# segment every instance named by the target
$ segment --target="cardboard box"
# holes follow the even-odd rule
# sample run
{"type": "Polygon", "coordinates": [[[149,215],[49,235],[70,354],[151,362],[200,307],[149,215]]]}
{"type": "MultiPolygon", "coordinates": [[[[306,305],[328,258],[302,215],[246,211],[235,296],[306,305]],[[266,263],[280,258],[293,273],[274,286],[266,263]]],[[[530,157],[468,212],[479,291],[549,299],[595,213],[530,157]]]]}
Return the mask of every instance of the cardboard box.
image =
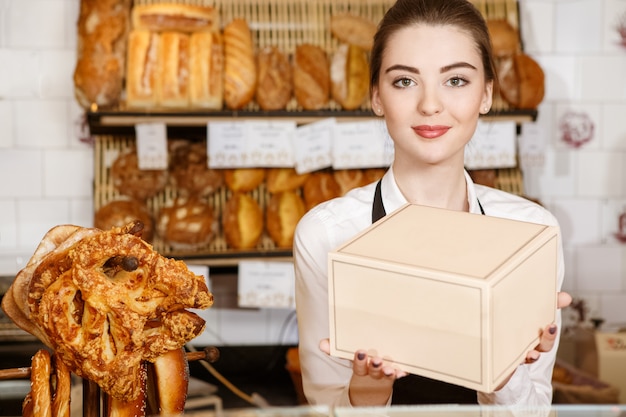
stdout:
{"type": "Polygon", "coordinates": [[[352,360],[357,349],[370,349],[369,354],[382,356],[407,372],[491,393],[525,358],[526,353],[538,343],[540,329],[555,320],[557,284],[557,227],[408,204],[382,219],[348,242],[329,254],[329,290],[331,355],[352,360]]]}
{"type": "Polygon", "coordinates": [[[605,332],[596,332],[596,346],[598,354],[598,378],[602,381],[607,383],[613,386],[619,390],[619,403],[626,404],[626,332],[617,332],[613,333],[605,332]]]}

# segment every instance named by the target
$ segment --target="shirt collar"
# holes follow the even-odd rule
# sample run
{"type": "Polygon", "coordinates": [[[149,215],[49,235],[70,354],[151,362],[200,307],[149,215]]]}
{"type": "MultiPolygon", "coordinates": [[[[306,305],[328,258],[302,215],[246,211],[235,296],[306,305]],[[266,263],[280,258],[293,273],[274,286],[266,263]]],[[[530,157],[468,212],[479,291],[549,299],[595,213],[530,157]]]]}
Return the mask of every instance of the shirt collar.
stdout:
{"type": "MultiPolygon", "coordinates": [[[[382,198],[385,210],[388,214],[393,212],[408,203],[408,202],[397,185],[395,179],[392,166],[386,172],[382,179],[382,198]]],[[[467,186],[467,195],[470,213],[481,214],[475,186],[468,172],[465,169],[464,173],[467,186]]]]}

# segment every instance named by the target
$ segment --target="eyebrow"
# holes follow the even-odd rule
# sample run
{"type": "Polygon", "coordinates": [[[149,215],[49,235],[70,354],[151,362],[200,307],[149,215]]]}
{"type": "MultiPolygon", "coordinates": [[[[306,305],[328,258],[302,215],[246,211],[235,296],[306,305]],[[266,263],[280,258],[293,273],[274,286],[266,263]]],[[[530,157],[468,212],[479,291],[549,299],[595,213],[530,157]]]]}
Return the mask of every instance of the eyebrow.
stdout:
{"type": "MultiPolygon", "coordinates": [[[[452,64],[444,66],[440,68],[440,73],[444,73],[457,68],[467,68],[475,70],[478,68],[466,62],[457,62],[452,64]]],[[[413,73],[418,74],[420,73],[419,69],[410,66],[402,65],[394,65],[386,69],[385,73],[388,73],[392,71],[397,70],[405,71],[413,73]]]]}

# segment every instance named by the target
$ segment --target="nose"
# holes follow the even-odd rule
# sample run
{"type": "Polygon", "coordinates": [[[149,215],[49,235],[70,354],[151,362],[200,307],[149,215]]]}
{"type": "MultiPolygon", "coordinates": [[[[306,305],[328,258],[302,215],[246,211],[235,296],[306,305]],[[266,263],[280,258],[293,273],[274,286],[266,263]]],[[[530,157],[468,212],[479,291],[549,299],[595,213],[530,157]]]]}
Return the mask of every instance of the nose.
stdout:
{"type": "Polygon", "coordinates": [[[420,92],[420,96],[418,102],[418,111],[423,115],[432,115],[440,113],[442,110],[442,103],[438,95],[437,88],[433,86],[423,86],[420,92]]]}

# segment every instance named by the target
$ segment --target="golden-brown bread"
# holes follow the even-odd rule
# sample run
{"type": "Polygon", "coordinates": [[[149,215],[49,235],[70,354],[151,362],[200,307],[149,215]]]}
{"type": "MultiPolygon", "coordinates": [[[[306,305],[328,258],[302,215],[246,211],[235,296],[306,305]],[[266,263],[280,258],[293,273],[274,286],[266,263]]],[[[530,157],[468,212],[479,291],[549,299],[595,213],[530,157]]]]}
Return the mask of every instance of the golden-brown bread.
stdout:
{"type": "Polygon", "coordinates": [[[376,24],[365,17],[359,16],[349,13],[336,13],[331,16],[330,25],[331,32],[340,42],[355,45],[366,51],[370,51],[373,45],[374,36],[376,31],[376,24]]]}
{"type": "Polygon", "coordinates": [[[230,190],[236,192],[248,192],[253,190],[263,183],[266,173],[266,168],[237,168],[235,169],[224,169],[223,171],[225,183],[230,190]]]}
{"type": "Polygon", "coordinates": [[[293,191],[286,191],[272,195],[268,204],[266,214],[266,227],[270,237],[279,248],[289,248],[292,246],[295,229],[298,222],[305,213],[306,209],[304,202],[300,195],[293,191]]]}
{"type": "Polygon", "coordinates": [[[171,177],[180,195],[205,197],[210,195],[217,191],[224,183],[223,174],[222,170],[208,168],[208,158],[206,146],[205,142],[173,141],[170,150],[170,171],[171,177]]]}
{"type": "Polygon", "coordinates": [[[333,173],[334,178],[339,185],[342,195],[355,188],[363,186],[368,184],[368,178],[364,175],[364,171],[361,169],[343,169],[341,170],[335,170],[333,173]]]}
{"type": "Polygon", "coordinates": [[[215,216],[215,212],[212,206],[201,200],[193,197],[188,199],[184,197],[179,197],[170,204],[162,208],[158,214],[157,223],[157,232],[164,241],[176,249],[187,250],[195,250],[208,244],[212,241],[216,234],[218,225],[215,216]]]}
{"type": "Polygon", "coordinates": [[[40,349],[33,356],[31,362],[31,377],[30,375],[31,389],[22,403],[23,416],[34,417],[52,417],[52,389],[50,384],[50,380],[52,373],[52,365],[50,353],[44,349],[40,349]]]}
{"type": "Polygon", "coordinates": [[[183,414],[187,396],[189,380],[189,368],[184,349],[174,349],[158,357],[153,364],[155,376],[155,382],[160,415],[173,417],[183,414]]]}
{"type": "Polygon", "coordinates": [[[253,99],[256,89],[257,77],[257,73],[254,48],[251,31],[246,20],[241,18],[235,18],[223,30],[224,51],[225,55],[224,68],[224,100],[227,107],[234,110],[243,108],[253,99]]]}
{"type": "Polygon", "coordinates": [[[387,169],[385,168],[366,168],[368,169],[363,169],[363,173],[365,182],[365,186],[366,185],[379,180],[383,177],[387,169]]]}
{"type": "Polygon", "coordinates": [[[124,79],[126,54],[127,38],[130,26],[130,17],[131,0],[81,0],[77,26],[77,59],[73,76],[75,96],[79,104],[84,108],[90,108],[94,103],[99,107],[105,108],[117,105],[121,97],[124,79]]]}
{"type": "Polygon", "coordinates": [[[515,108],[524,109],[534,109],[540,104],[543,99],[545,90],[544,82],[545,78],[543,70],[537,62],[529,56],[523,53],[518,53],[511,56],[499,59],[498,72],[500,91],[502,98],[510,105],[515,108]]]}
{"type": "Polygon", "coordinates": [[[222,226],[226,241],[229,247],[236,249],[252,249],[259,243],[264,227],[262,210],[257,201],[247,194],[241,192],[237,192],[232,194],[225,205],[222,220],[222,226]]]}
{"type": "Polygon", "coordinates": [[[310,175],[309,173],[298,174],[294,168],[283,167],[281,168],[268,168],[266,175],[266,188],[269,193],[277,193],[287,191],[293,191],[303,186],[304,183],[310,175]]]}
{"type": "Polygon", "coordinates": [[[143,229],[141,237],[148,242],[152,242],[154,230],[154,221],[145,203],[137,200],[132,199],[130,200],[113,200],[100,207],[94,214],[94,226],[99,229],[103,230],[107,230],[113,227],[121,227],[133,221],[140,221],[143,225],[143,229]]]}
{"type": "Polygon", "coordinates": [[[141,417],[146,416],[148,404],[148,398],[147,385],[148,381],[147,368],[147,363],[143,360],[139,365],[139,371],[135,382],[138,395],[134,398],[130,399],[126,399],[109,396],[105,396],[106,400],[104,409],[104,417],[141,417]]]}
{"type": "Polygon", "coordinates": [[[274,46],[269,46],[260,50],[257,56],[258,78],[256,93],[256,101],[262,110],[280,110],[286,107],[293,94],[293,77],[291,64],[287,55],[274,46]]]}
{"type": "Polygon", "coordinates": [[[67,366],[56,354],[52,356],[52,363],[54,370],[54,375],[52,401],[52,417],[70,417],[71,384],[71,374],[67,366]]]}
{"type": "Polygon", "coordinates": [[[219,32],[197,32],[192,34],[190,40],[190,102],[192,107],[219,110],[223,109],[224,91],[224,48],[222,36],[219,32]]]}
{"type": "Polygon", "coordinates": [[[207,6],[190,5],[177,2],[170,2],[168,3],[156,3],[139,5],[135,5],[132,10],[132,24],[134,29],[140,29],[152,31],[176,31],[183,32],[206,31],[218,31],[220,26],[218,10],[213,7],[207,6]]]}
{"type": "Polygon", "coordinates": [[[159,34],[145,30],[132,30],[128,37],[128,50],[126,84],[126,103],[128,107],[137,108],[153,107],[157,105],[157,86],[159,74],[159,67],[158,63],[160,38],[159,34]]]}
{"type": "Polygon", "coordinates": [[[323,171],[319,171],[311,174],[303,186],[303,194],[306,207],[309,210],[318,204],[341,195],[341,189],[331,172],[323,171]]]}
{"type": "MultiPolygon", "coordinates": [[[[139,397],[138,382],[143,361],[152,361],[165,352],[181,347],[204,329],[204,320],[186,308],[208,308],[213,300],[202,277],[192,273],[183,262],[163,257],[136,234],[139,230],[135,222],[123,227],[105,231],[69,226],[57,226],[47,234],[26,267],[18,275],[7,293],[12,295],[9,301],[1,301],[6,314],[19,325],[24,324],[20,315],[15,313],[18,308],[15,292],[25,292],[26,303],[21,313],[35,330],[34,334],[55,351],[73,373],[97,383],[108,395],[127,401],[139,397]]],[[[28,332],[32,327],[24,326],[28,332]]]]}
{"type": "Polygon", "coordinates": [[[189,53],[190,42],[189,35],[183,33],[170,31],[161,33],[158,63],[157,92],[156,100],[158,105],[168,108],[185,108],[189,106],[190,99],[189,92],[189,53]]]}
{"type": "Polygon", "coordinates": [[[494,188],[496,187],[497,175],[496,169],[478,169],[474,170],[468,171],[473,181],[478,184],[483,185],[494,188]]]}
{"type": "Polygon", "coordinates": [[[296,47],[293,69],[294,94],[299,105],[306,110],[317,110],[325,107],[328,103],[330,96],[330,71],[328,59],[326,52],[320,47],[312,44],[301,44],[296,47]]]}
{"type": "Polygon", "coordinates": [[[167,183],[168,175],[166,170],[144,170],[139,168],[138,161],[138,156],[135,149],[132,149],[119,155],[114,161],[109,172],[115,189],[124,195],[139,200],[145,200],[157,194],[164,189],[167,183]]]}
{"type": "Polygon", "coordinates": [[[369,64],[366,52],[362,49],[354,45],[348,44],[341,44],[333,54],[330,73],[331,77],[331,94],[333,99],[345,110],[353,110],[359,108],[368,96],[369,88],[369,64]]]}
{"type": "Polygon", "coordinates": [[[499,57],[510,56],[520,51],[520,45],[519,32],[505,19],[490,19],[486,21],[492,44],[492,49],[494,56],[499,57]]]}

